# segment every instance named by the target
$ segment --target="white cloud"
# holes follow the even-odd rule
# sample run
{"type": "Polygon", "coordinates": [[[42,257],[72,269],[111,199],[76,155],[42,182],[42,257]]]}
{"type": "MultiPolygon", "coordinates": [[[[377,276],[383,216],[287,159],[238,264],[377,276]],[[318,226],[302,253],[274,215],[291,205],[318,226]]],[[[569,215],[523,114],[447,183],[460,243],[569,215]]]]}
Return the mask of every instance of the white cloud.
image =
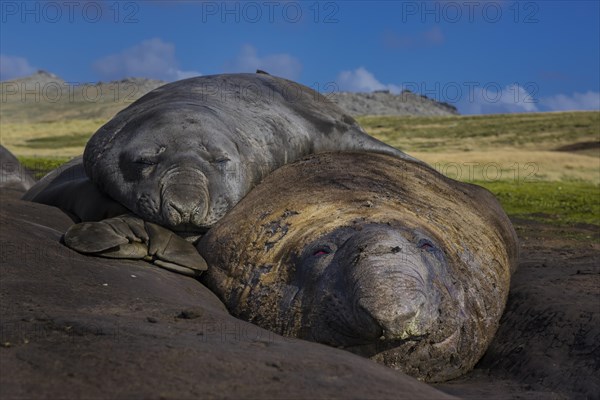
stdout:
{"type": "Polygon", "coordinates": [[[270,74],[294,80],[298,79],[302,69],[302,65],[299,60],[287,53],[283,53],[259,56],[256,48],[250,45],[244,45],[240,52],[234,60],[225,64],[225,69],[231,72],[254,72],[258,69],[264,70],[270,74]]]}
{"type": "Polygon", "coordinates": [[[538,101],[529,94],[529,92],[519,85],[509,85],[504,88],[488,87],[484,88],[480,87],[475,87],[464,93],[461,101],[459,101],[458,107],[461,113],[466,114],[486,114],[507,113],[530,112],[535,112],[539,111],[537,107],[538,101]]]}
{"type": "Polygon", "coordinates": [[[357,92],[371,92],[375,90],[389,90],[393,93],[400,93],[401,89],[399,86],[391,84],[384,84],[377,80],[373,74],[363,67],[360,67],[352,71],[343,71],[338,74],[337,81],[338,87],[340,91],[357,92]]]}
{"type": "Polygon", "coordinates": [[[119,79],[127,77],[141,77],[159,79],[170,81],[201,75],[198,71],[183,71],[178,68],[178,64],[175,54],[175,46],[171,43],[165,42],[158,38],[153,38],[126,49],[118,53],[109,55],[94,62],[93,67],[96,72],[104,79],[119,79]]]}
{"type": "Polygon", "coordinates": [[[25,76],[32,74],[37,70],[35,68],[29,64],[28,60],[22,57],[0,54],[0,81],[8,80],[25,76]]]}
{"type": "Polygon", "coordinates": [[[553,111],[584,110],[600,110],[600,92],[587,91],[589,92],[582,93],[574,92],[571,96],[562,94],[541,98],[540,102],[542,105],[553,111]]]}

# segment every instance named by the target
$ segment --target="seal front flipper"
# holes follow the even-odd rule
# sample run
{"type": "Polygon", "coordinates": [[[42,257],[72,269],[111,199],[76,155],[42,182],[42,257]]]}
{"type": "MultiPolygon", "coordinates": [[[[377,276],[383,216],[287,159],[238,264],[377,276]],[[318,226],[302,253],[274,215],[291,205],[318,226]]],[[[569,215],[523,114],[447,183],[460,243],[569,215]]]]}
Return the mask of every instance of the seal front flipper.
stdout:
{"type": "Polygon", "coordinates": [[[145,222],[146,231],[149,235],[148,254],[152,257],[155,264],[166,269],[181,273],[190,276],[197,277],[204,271],[208,269],[206,262],[198,252],[194,246],[173,232],[159,225],[148,222],[145,222]]]}
{"type": "Polygon", "coordinates": [[[158,225],[144,221],[135,215],[126,214],[98,222],[85,222],[71,226],[64,236],[64,242],[68,247],[81,253],[110,258],[137,259],[144,259],[160,267],[186,275],[196,277],[203,271],[207,269],[206,263],[193,245],[169,230],[158,225]]]}

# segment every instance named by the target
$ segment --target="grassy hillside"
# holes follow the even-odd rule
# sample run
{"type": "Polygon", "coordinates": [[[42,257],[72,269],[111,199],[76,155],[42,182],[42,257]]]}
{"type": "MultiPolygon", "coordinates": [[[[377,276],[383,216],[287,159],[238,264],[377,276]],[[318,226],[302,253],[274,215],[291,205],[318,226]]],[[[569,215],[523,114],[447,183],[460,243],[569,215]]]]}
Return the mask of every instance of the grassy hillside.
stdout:
{"type": "Polygon", "coordinates": [[[513,114],[505,115],[459,116],[430,118],[416,117],[391,117],[367,116],[359,118],[361,125],[371,134],[427,162],[440,172],[452,178],[477,184],[486,187],[498,197],[509,215],[564,224],[586,223],[600,225],[600,112],[568,112],[562,113],[513,114]]]}
{"type": "MultiPolygon", "coordinates": [[[[600,225],[600,112],[553,113],[436,117],[417,117],[365,116],[357,119],[370,134],[427,162],[442,173],[453,178],[482,185],[496,194],[510,215],[545,220],[560,224],[587,223],[600,225]]],[[[45,170],[81,153],[88,139],[108,118],[86,118],[78,115],[73,118],[58,117],[49,121],[21,122],[4,118],[0,120],[1,143],[15,153],[26,165],[39,170],[45,170]]]]}
{"type": "Polygon", "coordinates": [[[582,180],[600,184],[600,112],[569,112],[564,113],[510,114],[506,115],[460,116],[431,118],[413,117],[402,118],[388,117],[363,117],[358,120],[368,132],[384,141],[434,165],[438,164],[438,169],[458,179],[488,180],[538,181],[582,180]],[[571,151],[562,151],[570,146],[575,148],[571,151]],[[474,169],[473,173],[469,177],[469,169],[474,169]]]}
{"type": "Polygon", "coordinates": [[[508,114],[468,116],[433,117],[416,117],[366,116],[357,118],[362,126],[371,134],[392,145],[412,151],[421,152],[492,150],[505,147],[533,150],[552,150],[561,145],[578,142],[599,140],[600,112],[562,112],[556,113],[508,114]]]}

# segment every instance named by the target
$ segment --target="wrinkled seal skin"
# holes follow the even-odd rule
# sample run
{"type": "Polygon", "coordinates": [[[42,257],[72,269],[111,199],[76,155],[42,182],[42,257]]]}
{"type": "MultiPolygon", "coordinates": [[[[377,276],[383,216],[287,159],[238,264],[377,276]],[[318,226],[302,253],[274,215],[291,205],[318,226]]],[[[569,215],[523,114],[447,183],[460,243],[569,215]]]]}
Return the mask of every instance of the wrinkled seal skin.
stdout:
{"type": "Polygon", "coordinates": [[[426,381],[437,382],[454,378],[470,370],[484,353],[495,332],[507,298],[510,276],[517,266],[518,248],[516,234],[496,199],[486,189],[448,179],[424,164],[382,155],[358,153],[333,153],[316,155],[278,169],[253,190],[201,239],[197,246],[210,267],[201,280],[220,297],[233,315],[279,333],[345,348],[426,381]]]}
{"type": "Polygon", "coordinates": [[[7,149],[0,144],[0,189],[9,189],[19,191],[25,191],[34,185],[35,181],[19,162],[17,158],[7,149]]]}
{"type": "Polygon", "coordinates": [[[168,84],[153,90],[119,113],[95,133],[86,146],[83,161],[87,175],[100,190],[142,218],[177,231],[205,231],[216,222],[265,176],[276,168],[310,154],[329,151],[373,151],[407,159],[411,157],[367,135],[354,120],[322,95],[302,85],[263,73],[253,74],[229,74],[197,77],[168,84]]]}

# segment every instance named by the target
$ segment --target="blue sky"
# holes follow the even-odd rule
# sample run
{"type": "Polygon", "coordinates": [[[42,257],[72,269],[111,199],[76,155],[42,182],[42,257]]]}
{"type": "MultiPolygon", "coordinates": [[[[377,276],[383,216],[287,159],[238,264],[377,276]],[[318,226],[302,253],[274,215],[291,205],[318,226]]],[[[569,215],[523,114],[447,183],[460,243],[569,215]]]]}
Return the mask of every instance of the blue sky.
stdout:
{"type": "Polygon", "coordinates": [[[52,72],[69,82],[85,83],[139,76],[168,80],[226,72],[249,72],[259,68],[326,92],[332,90],[365,91],[388,89],[395,93],[406,88],[455,105],[465,114],[600,109],[600,2],[596,1],[368,1],[261,1],[239,2],[205,1],[8,1],[1,1],[0,78],[4,80],[27,75],[40,68],[52,72]]]}

